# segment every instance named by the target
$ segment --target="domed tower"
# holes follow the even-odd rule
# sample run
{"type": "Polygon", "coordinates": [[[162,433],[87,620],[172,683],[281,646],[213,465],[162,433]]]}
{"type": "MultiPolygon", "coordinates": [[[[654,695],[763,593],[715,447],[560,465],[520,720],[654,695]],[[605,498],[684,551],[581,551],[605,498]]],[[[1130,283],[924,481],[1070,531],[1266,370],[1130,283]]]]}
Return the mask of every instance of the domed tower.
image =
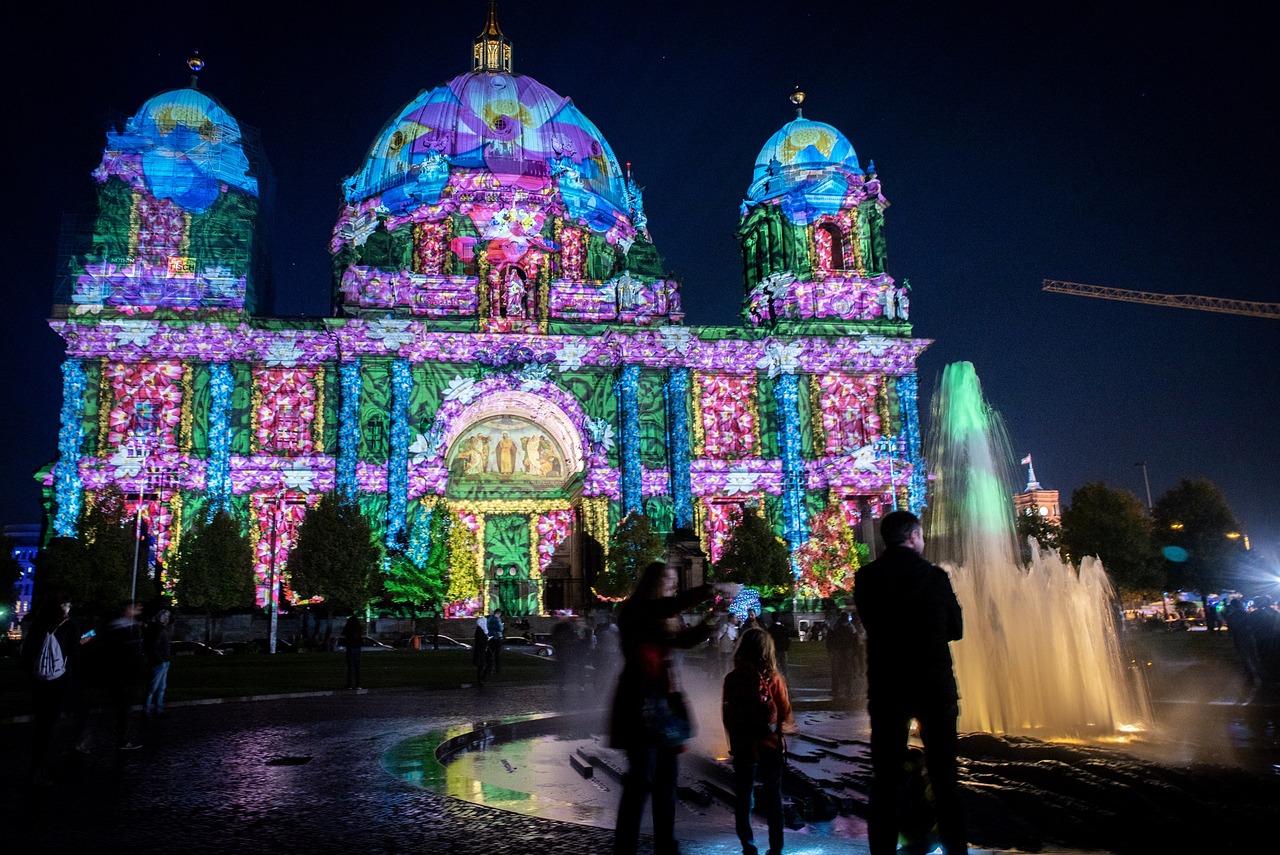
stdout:
{"type": "MultiPolygon", "coordinates": [[[[251,312],[257,308],[267,279],[265,244],[259,225],[261,171],[267,168],[237,122],[216,99],[197,88],[194,74],[190,87],[163,92],[149,99],[120,129],[110,129],[100,165],[92,174],[98,185],[98,208],[87,253],[72,257],[58,300],[72,313],[106,315],[193,314],[203,310],[251,312]]],[[[203,64],[193,59],[193,71],[203,64]]]]}
{"type": "Polygon", "coordinates": [[[797,91],[792,97],[798,116],[771,136],[758,155],[737,235],[743,250],[746,295],[743,312],[747,324],[781,332],[816,332],[825,327],[840,331],[904,332],[910,306],[905,287],[899,288],[887,273],[882,214],[887,207],[873,163],[863,170],[849,140],[831,125],[804,118],[799,107],[804,94],[797,91]]]}
{"type": "Polygon", "coordinates": [[[676,285],[663,276],[662,261],[649,238],[640,193],[597,128],[572,102],[533,79],[511,72],[511,44],[499,30],[491,5],[488,23],[475,43],[473,70],[414,98],[379,132],[360,170],[344,182],[345,207],[335,227],[332,242],[337,312],[347,316],[399,316],[420,318],[440,330],[534,333],[581,331],[583,324],[655,325],[682,320],[676,285]]]}

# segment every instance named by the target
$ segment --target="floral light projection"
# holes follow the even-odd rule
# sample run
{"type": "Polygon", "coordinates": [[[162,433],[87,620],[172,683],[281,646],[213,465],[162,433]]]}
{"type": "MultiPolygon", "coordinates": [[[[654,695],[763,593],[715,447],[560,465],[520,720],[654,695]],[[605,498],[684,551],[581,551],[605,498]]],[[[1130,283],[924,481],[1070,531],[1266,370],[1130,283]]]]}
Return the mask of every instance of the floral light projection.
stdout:
{"type": "Polygon", "coordinates": [[[154,449],[175,447],[177,443],[177,429],[181,419],[181,384],[184,367],[176,359],[152,362],[132,363],[111,362],[104,368],[112,393],[114,405],[110,411],[107,441],[111,446],[118,447],[141,435],[154,449]]]}
{"type": "Polygon", "coordinates": [[[794,555],[798,569],[797,594],[802,597],[828,598],[837,593],[852,590],[853,574],[860,566],[853,529],[843,510],[842,502],[831,502],[813,518],[809,538],[794,555]]]}
{"type": "Polygon", "coordinates": [[[821,417],[823,432],[826,441],[825,450],[827,454],[847,454],[870,443],[881,433],[881,417],[874,411],[875,398],[883,387],[883,378],[874,375],[861,377],[840,373],[822,375],[815,379],[821,392],[821,417]]]}
{"type": "Polygon", "coordinates": [[[756,454],[758,450],[758,415],[756,409],[756,387],[754,375],[712,374],[697,372],[696,377],[700,433],[699,454],[717,458],[736,458],[756,454]]]}
{"type": "Polygon", "coordinates": [[[743,496],[740,500],[707,499],[703,502],[704,516],[702,537],[704,550],[712,563],[719,561],[732,531],[747,506],[751,504],[759,504],[762,500],[761,496],[743,496]]]}
{"type": "Polygon", "coordinates": [[[536,567],[540,573],[545,574],[556,549],[572,534],[575,515],[569,507],[531,516],[530,520],[531,530],[531,539],[537,555],[536,567]]]}
{"type": "Polygon", "coordinates": [[[293,455],[307,452],[313,444],[312,427],[317,411],[316,368],[255,368],[253,374],[257,393],[254,409],[254,432],[255,446],[265,451],[293,455]]]}
{"type": "Polygon", "coordinates": [[[250,495],[250,536],[255,558],[256,600],[258,607],[265,607],[270,601],[270,585],[273,571],[281,586],[281,592],[278,602],[286,602],[287,582],[285,576],[289,555],[296,541],[298,527],[306,514],[307,507],[316,503],[320,498],[319,494],[285,492],[276,494],[254,493],[250,495]]]}
{"type": "Polygon", "coordinates": [[[798,570],[816,505],[888,507],[892,490],[914,511],[924,506],[926,470],[920,451],[915,363],[930,342],[910,336],[908,291],[885,272],[883,198],[873,164],[863,169],[848,139],[831,126],[798,117],[769,138],[756,162],[739,232],[748,287],[745,327],[684,327],[680,291],[650,239],[639,185],[620,165],[596,127],[570,102],[528,77],[489,72],[463,75],[417,96],[392,118],[351,180],[330,242],[342,312],[324,320],[254,318],[250,272],[256,269],[257,183],[236,122],[196,89],[164,93],[111,135],[96,177],[99,207],[90,250],[70,263],[52,328],[67,342],[58,460],[45,480],[56,501],[54,530],[73,535],[81,505],[114,484],[133,494],[167,550],[176,549],[185,502],[249,515],[262,598],[271,566],[283,571],[305,502],[331,489],[372,509],[378,538],[420,554],[433,545],[427,508],[456,507],[462,521],[449,532],[451,567],[469,580],[451,615],[492,607],[492,595],[541,607],[538,579],[573,528],[603,544],[622,513],[647,509],[665,526],[697,528],[712,559],[719,559],[734,513],[747,503],[769,501],[798,570]],[[153,489],[119,447],[138,433],[155,437],[151,468],[176,480],[153,489]],[[491,428],[495,448],[505,428],[523,455],[492,460],[477,436],[491,428]],[[505,560],[499,585],[479,587],[478,567],[505,560]],[[892,457],[870,446],[885,436],[894,441],[892,457]],[[380,435],[376,452],[364,447],[365,429],[380,435]],[[407,510],[424,501],[409,532],[407,510]]]}

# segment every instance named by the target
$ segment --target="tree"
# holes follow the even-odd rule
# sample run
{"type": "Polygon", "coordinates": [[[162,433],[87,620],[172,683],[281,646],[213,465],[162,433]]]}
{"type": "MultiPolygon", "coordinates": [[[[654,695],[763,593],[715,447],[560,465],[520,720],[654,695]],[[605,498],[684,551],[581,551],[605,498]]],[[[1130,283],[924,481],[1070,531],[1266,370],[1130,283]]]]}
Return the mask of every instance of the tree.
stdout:
{"type": "Polygon", "coordinates": [[[460,520],[455,512],[445,506],[444,510],[447,514],[448,528],[444,558],[448,565],[448,584],[445,596],[446,603],[454,603],[480,597],[481,574],[480,565],[476,550],[476,535],[460,520]]]}
{"type": "Polygon", "coordinates": [[[237,521],[226,510],[220,510],[206,523],[203,514],[184,540],[175,568],[175,596],[180,606],[202,610],[205,615],[205,642],[211,643],[214,616],[241,608],[251,608],[255,603],[254,556],[251,543],[243,534],[237,521]]]}
{"type": "Polygon", "coordinates": [[[1216,593],[1223,587],[1242,551],[1239,545],[1239,524],[1220,489],[1210,481],[1201,479],[1183,479],[1178,485],[1160,497],[1153,509],[1157,545],[1161,547],[1172,579],[1180,588],[1199,592],[1202,600],[1208,593],[1216,593]]]}
{"type": "Polygon", "coordinates": [[[1031,558],[1028,539],[1034,539],[1042,551],[1057,552],[1061,544],[1061,525],[1051,521],[1039,514],[1031,511],[1026,511],[1017,515],[1015,522],[1017,538],[1022,551],[1023,561],[1029,563],[1031,558]]]}
{"type": "Polygon", "coordinates": [[[1101,482],[1090,482],[1073,492],[1070,505],[1062,514],[1061,544],[1069,559],[1078,564],[1083,557],[1093,555],[1101,560],[1113,585],[1123,598],[1144,597],[1148,594],[1163,591],[1162,577],[1151,540],[1151,520],[1142,502],[1130,491],[1112,488],[1101,482]]]}
{"type": "Polygon", "coordinates": [[[788,597],[795,588],[795,579],[791,571],[789,551],[758,507],[750,506],[740,512],[725,544],[719,560],[714,566],[713,576],[716,581],[735,582],[757,589],[767,597],[788,597]]]}
{"type": "Polygon", "coordinates": [[[309,509],[298,529],[296,543],[290,555],[288,564],[293,590],[304,599],[322,597],[330,616],[336,610],[353,612],[366,606],[381,588],[382,549],[374,539],[372,526],[356,505],[330,493],[323,496],[316,505],[309,509]]]}
{"type": "Polygon", "coordinates": [[[439,614],[448,583],[448,534],[452,522],[446,504],[439,499],[430,511],[420,510],[410,533],[410,544],[407,553],[392,553],[388,558],[385,588],[387,598],[399,611],[407,613],[414,622],[415,633],[418,616],[425,614],[439,614]]]}
{"type": "Polygon", "coordinates": [[[851,590],[853,583],[853,574],[862,565],[854,535],[838,502],[832,502],[810,521],[810,536],[797,552],[797,562],[799,566],[798,590],[802,596],[826,599],[839,592],[851,590]]]}
{"type": "Polygon", "coordinates": [[[42,597],[57,592],[71,596],[79,613],[85,615],[109,615],[117,612],[121,604],[129,599],[134,582],[135,556],[138,563],[138,571],[145,583],[144,553],[138,551],[135,536],[136,519],[127,512],[123,496],[117,488],[111,487],[101,492],[94,503],[87,503],[79,519],[76,538],[54,538],[37,558],[35,582],[38,596],[42,597]]]}
{"type": "Polygon", "coordinates": [[[593,590],[599,598],[610,600],[621,599],[631,595],[641,570],[650,563],[661,558],[665,551],[665,543],[653,526],[649,516],[633,512],[625,517],[619,524],[611,537],[605,560],[605,570],[597,575],[593,590]]]}

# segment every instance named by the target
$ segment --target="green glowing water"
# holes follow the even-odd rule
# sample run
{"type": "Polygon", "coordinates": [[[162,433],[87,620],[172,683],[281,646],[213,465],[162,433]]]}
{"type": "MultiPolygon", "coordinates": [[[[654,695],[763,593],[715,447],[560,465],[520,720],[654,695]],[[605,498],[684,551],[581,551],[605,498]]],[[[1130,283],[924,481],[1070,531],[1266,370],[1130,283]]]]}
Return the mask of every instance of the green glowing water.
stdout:
{"type": "Polygon", "coordinates": [[[946,366],[932,405],[927,455],[934,475],[927,514],[926,556],[947,569],[964,613],[965,639],[952,645],[961,696],[961,730],[1060,736],[1096,735],[1126,730],[1150,722],[1150,707],[1139,675],[1129,670],[1118,641],[1113,592],[1101,563],[1087,557],[1078,570],[1054,555],[1034,550],[1030,567],[1022,567],[1016,540],[1012,502],[1012,456],[1000,416],[985,401],[973,364],[964,361],[946,366]]]}

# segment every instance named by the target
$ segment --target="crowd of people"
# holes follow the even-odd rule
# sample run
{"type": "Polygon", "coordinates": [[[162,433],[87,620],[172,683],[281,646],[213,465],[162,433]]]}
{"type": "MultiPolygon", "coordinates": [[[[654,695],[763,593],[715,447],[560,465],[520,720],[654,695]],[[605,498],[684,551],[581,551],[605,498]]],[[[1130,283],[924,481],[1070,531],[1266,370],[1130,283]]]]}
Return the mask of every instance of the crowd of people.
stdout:
{"type": "Polygon", "coordinates": [[[138,603],[124,603],[117,614],[99,628],[83,625],[74,614],[74,601],[69,594],[57,593],[46,598],[31,619],[19,658],[20,667],[30,675],[33,729],[29,779],[36,787],[52,784],[49,761],[63,724],[65,738],[79,755],[89,755],[102,741],[89,713],[95,703],[106,711],[113,747],[118,751],[132,751],[140,748],[132,719],[133,706],[142,686],[143,712],[149,716],[166,716],[164,705],[172,640],[171,611],[166,605],[155,606],[145,615],[138,603]]]}

